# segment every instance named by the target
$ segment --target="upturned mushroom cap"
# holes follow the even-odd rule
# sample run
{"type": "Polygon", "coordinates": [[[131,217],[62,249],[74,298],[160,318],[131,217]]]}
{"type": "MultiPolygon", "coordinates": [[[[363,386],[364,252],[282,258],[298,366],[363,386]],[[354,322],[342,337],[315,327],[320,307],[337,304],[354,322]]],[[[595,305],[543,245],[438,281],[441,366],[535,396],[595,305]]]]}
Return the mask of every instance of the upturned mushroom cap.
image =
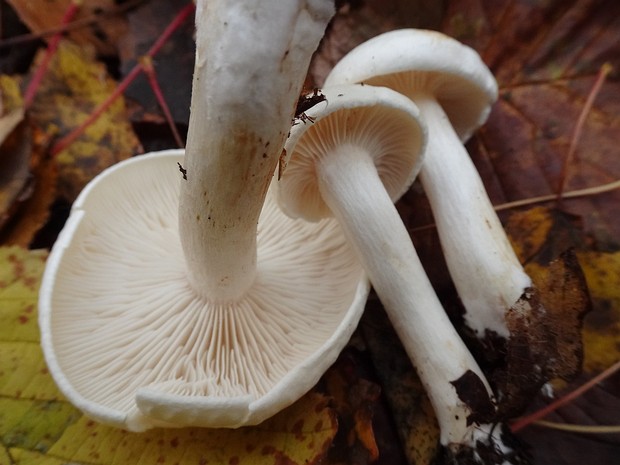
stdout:
{"type": "Polygon", "coordinates": [[[389,87],[411,97],[415,94],[425,92],[433,95],[442,106],[450,121],[462,141],[467,140],[475,130],[487,120],[492,105],[497,98],[497,84],[491,72],[473,49],[441,33],[435,31],[412,29],[399,29],[379,35],[361,44],[352,50],[337,63],[326,78],[325,87],[342,84],[361,83],[389,87]]]}
{"type": "Polygon", "coordinates": [[[50,254],[40,293],[40,322],[43,350],[52,376],[69,400],[94,419],[131,430],[143,430],[158,426],[190,426],[233,427],[260,422],[285,407],[307,392],[336,358],[354,330],[361,315],[369,288],[366,277],[335,220],[310,223],[288,218],[277,207],[269,194],[258,227],[258,268],[255,281],[248,293],[236,302],[215,302],[199,297],[189,284],[178,233],[177,216],[179,188],[183,181],[176,164],[184,159],[182,151],[167,151],[137,157],[113,166],[93,180],[76,200],[67,223],[50,254]]]}
{"type": "Polygon", "coordinates": [[[420,169],[425,142],[426,128],[420,121],[418,109],[408,98],[387,88],[357,85],[345,85],[322,89],[326,99],[305,112],[311,120],[294,125],[285,146],[287,153],[286,174],[278,184],[278,202],[288,215],[314,221],[332,215],[320,191],[315,166],[316,160],[335,150],[347,146],[358,148],[372,158],[380,178],[391,199],[395,201],[409,189],[420,169]]]}

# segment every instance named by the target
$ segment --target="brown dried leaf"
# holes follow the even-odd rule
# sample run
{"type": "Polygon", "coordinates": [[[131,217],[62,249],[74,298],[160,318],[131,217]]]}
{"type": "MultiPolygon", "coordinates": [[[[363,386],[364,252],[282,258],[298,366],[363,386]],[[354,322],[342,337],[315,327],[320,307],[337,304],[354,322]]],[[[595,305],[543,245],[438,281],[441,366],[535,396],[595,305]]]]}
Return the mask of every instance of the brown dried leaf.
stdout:
{"type": "MultiPolygon", "coordinates": [[[[0,147],[0,243],[7,245],[17,245],[28,246],[36,233],[46,221],[49,215],[49,208],[55,197],[55,171],[53,161],[44,158],[42,149],[44,142],[39,140],[40,133],[33,127],[21,108],[16,108],[0,119],[0,147]]],[[[15,82],[3,75],[0,79],[0,90],[4,96],[10,94],[15,82]]],[[[7,108],[14,106],[14,101],[7,97],[7,108]]]]}
{"type": "MultiPolygon", "coordinates": [[[[95,47],[100,54],[111,55],[116,53],[116,41],[126,33],[126,23],[123,15],[115,15],[111,17],[102,14],[118,10],[117,3],[113,0],[80,0],[79,5],[79,10],[73,21],[77,21],[89,18],[93,20],[91,24],[70,31],[68,37],[77,44],[89,44],[95,47]]],[[[71,3],[78,3],[74,0],[8,0],[8,2],[18,14],[22,22],[27,25],[33,33],[44,33],[61,25],[64,14],[71,3]]]]}
{"type": "MultiPolygon", "coordinates": [[[[482,174],[493,200],[497,203],[555,193],[560,183],[560,176],[577,121],[599,72],[607,62],[615,68],[601,89],[585,121],[574,158],[570,161],[565,188],[571,190],[608,183],[620,179],[620,158],[616,156],[620,126],[620,42],[617,38],[620,25],[620,3],[613,0],[554,0],[543,2],[512,0],[508,2],[492,2],[481,0],[456,0],[451,2],[444,20],[444,31],[478,50],[497,78],[500,86],[500,98],[487,123],[468,147],[482,174]]],[[[583,230],[604,248],[615,245],[620,231],[620,216],[609,206],[620,203],[620,191],[594,197],[565,201],[562,206],[565,211],[581,218],[583,230]]]]}

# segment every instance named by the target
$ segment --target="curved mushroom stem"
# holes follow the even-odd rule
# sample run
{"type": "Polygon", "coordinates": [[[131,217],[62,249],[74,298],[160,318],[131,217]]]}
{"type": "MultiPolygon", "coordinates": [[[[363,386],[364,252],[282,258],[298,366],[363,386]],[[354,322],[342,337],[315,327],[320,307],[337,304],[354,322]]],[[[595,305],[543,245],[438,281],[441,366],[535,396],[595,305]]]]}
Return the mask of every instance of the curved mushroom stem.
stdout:
{"type": "Polygon", "coordinates": [[[485,413],[492,415],[494,411],[491,389],[477,364],[451,324],[422,267],[409,235],[380,179],[372,159],[364,150],[350,145],[345,145],[317,161],[316,168],[320,191],[359,256],[380,299],[408,354],[412,360],[433,404],[441,430],[441,442],[444,446],[468,444],[473,445],[476,425],[471,423],[481,412],[473,408],[472,401],[491,410],[485,413]],[[462,380],[475,381],[464,388],[462,380]]]}
{"type": "Polygon", "coordinates": [[[456,288],[466,310],[465,322],[480,337],[484,337],[487,330],[493,331],[500,336],[508,338],[509,334],[505,318],[506,312],[515,305],[532,282],[519,261],[507,237],[487,194],[481,179],[470,157],[439,103],[432,96],[415,95],[412,96],[427,124],[429,133],[426,158],[420,173],[421,182],[430,202],[447,265],[456,288]]]}
{"type": "Polygon", "coordinates": [[[334,11],[333,0],[300,1],[258,0],[198,0],[196,13],[197,31],[197,46],[187,147],[183,167],[186,179],[182,181],[179,211],[179,227],[190,283],[197,293],[215,301],[224,301],[240,297],[253,284],[256,268],[256,243],[257,223],[272,176],[283,146],[312,54],[316,48],[334,11]]]}

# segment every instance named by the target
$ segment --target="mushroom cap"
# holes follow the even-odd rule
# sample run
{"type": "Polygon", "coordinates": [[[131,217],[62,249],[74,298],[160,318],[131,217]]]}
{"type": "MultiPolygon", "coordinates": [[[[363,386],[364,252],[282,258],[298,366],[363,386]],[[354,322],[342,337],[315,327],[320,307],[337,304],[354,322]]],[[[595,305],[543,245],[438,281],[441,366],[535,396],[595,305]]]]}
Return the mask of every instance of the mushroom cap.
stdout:
{"type": "Polygon", "coordinates": [[[69,218],[49,256],[40,291],[39,318],[43,351],[51,373],[64,395],[87,415],[101,422],[136,431],[162,426],[235,427],[259,423],[298,399],[314,385],[348,341],[362,313],[370,286],[335,219],[314,224],[288,218],[280,210],[269,192],[258,227],[256,279],[248,293],[236,302],[211,302],[196,295],[188,283],[185,262],[178,235],[177,216],[179,190],[182,179],[177,163],[183,161],[183,150],[146,154],[120,163],[100,174],[86,187],[75,202],[69,218]]]}
{"type": "Polygon", "coordinates": [[[363,151],[372,157],[383,185],[394,202],[408,190],[421,168],[426,139],[426,127],[420,117],[418,109],[410,99],[388,88],[363,85],[343,85],[322,89],[326,99],[304,112],[311,120],[294,125],[285,146],[287,161],[284,175],[278,183],[278,203],[288,215],[314,221],[333,215],[320,192],[314,163],[340,146],[348,145],[354,149],[363,151]]]}
{"type": "Polygon", "coordinates": [[[361,82],[373,85],[390,87],[414,99],[415,95],[423,92],[433,95],[442,106],[450,121],[462,141],[468,140],[472,133],[487,120],[492,105],[497,99],[498,90],[496,80],[476,51],[452,38],[435,31],[412,29],[400,29],[381,34],[355,47],[336,64],[325,80],[325,87],[334,85],[361,82]]]}

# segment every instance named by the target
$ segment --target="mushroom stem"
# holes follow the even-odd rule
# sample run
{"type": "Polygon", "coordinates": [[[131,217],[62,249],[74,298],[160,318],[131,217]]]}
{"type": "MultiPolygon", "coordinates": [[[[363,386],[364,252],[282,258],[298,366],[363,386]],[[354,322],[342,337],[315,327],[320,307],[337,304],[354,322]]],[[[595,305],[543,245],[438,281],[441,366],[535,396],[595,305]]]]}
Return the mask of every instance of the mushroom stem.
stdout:
{"type": "Polygon", "coordinates": [[[226,301],[239,298],[253,283],[256,270],[256,242],[257,224],[269,184],[284,143],[312,54],[315,50],[334,11],[333,0],[296,1],[264,0],[198,0],[196,9],[197,45],[187,146],[183,166],[187,178],[181,182],[179,213],[180,236],[186,260],[189,283],[197,293],[214,301],[226,301]]]}
{"type": "Polygon", "coordinates": [[[506,325],[505,314],[522,296],[526,288],[531,287],[531,280],[520,263],[491,204],[479,174],[440,104],[432,96],[412,95],[414,100],[427,124],[429,133],[426,158],[420,173],[421,181],[430,203],[448,268],[459,295],[466,309],[464,322],[482,338],[487,330],[495,331],[498,335],[508,338],[510,333],[506,325]]]}
{"type": "Polygon", "coordinates": [[[470,421],[477,412],[458,395],[458,380],[470,376],[479,380],[474,397],[484,405],[493,407],[491,390],[479,367],[450,322],[424,271],[407,231],[382,182],[372,159],[365,150],[350,144],[341,146],[319,160],[316,165],[319,189],[325,201],[340,224],[363,264],[376,291],[379,296],[398,335],[415,366],[432,402],[441,429],[441,444],[446,445],[473,444],[474,426],[470,421]]]}

